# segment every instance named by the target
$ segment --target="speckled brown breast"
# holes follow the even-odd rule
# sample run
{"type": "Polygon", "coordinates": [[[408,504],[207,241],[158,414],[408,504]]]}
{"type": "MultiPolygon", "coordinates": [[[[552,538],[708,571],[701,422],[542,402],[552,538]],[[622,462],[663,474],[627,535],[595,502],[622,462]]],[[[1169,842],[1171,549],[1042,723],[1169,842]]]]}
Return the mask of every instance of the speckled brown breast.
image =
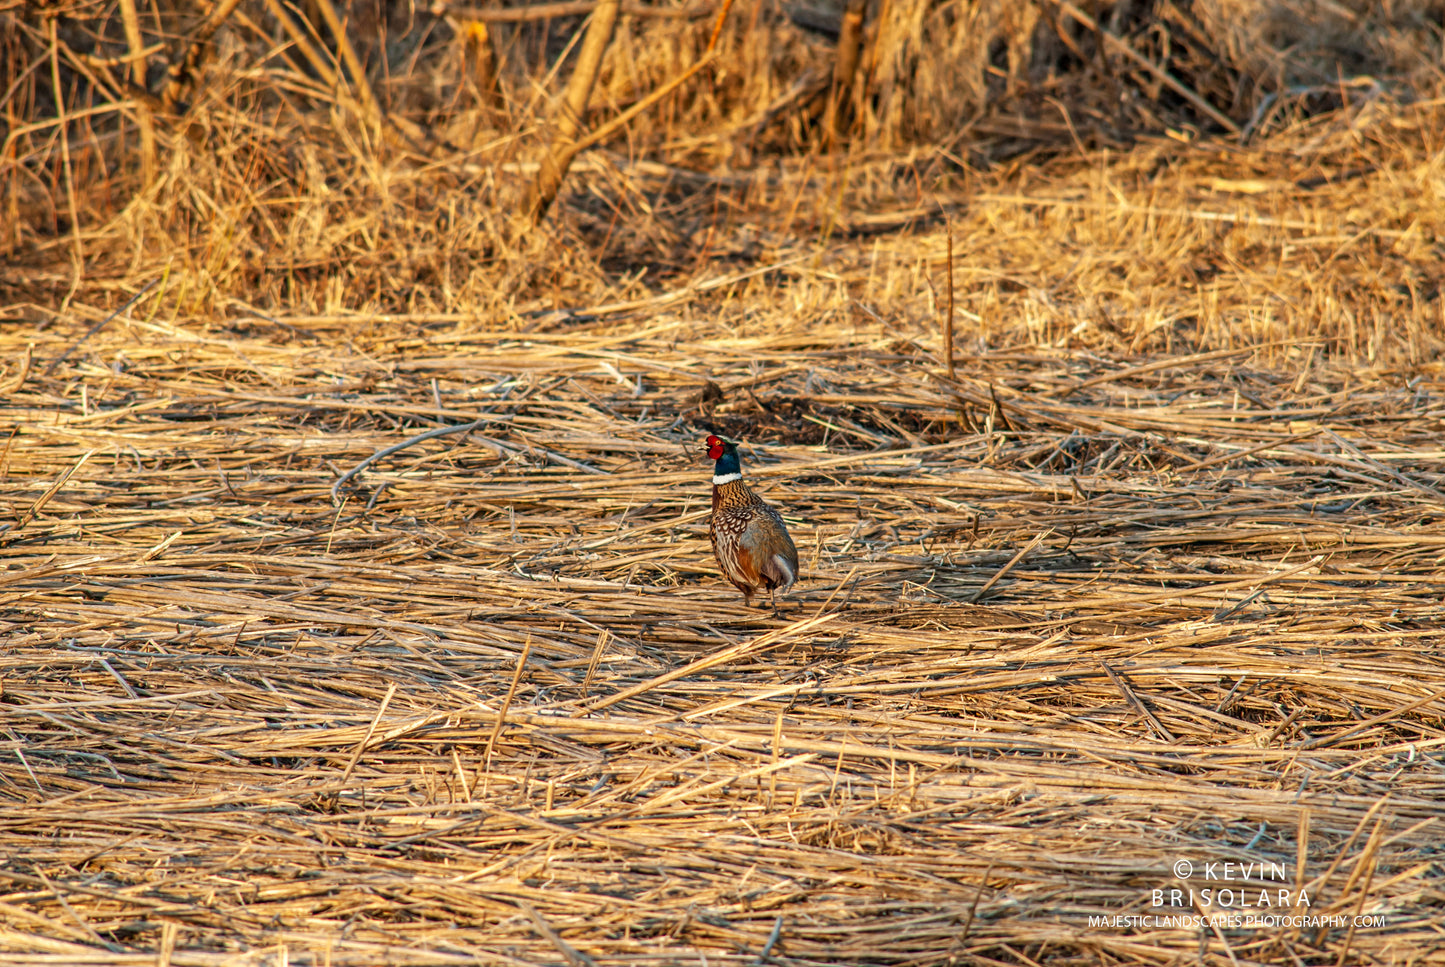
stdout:
{"type": "Polygon", "coordinates": [[[734,584],[742,588],[752,589],[758,587],[758,580],[744,571],[739,553],[743,536],[758,518],[756,508],[735,506],[713,511],[709,532],[715,556],[726,578],[734,584]]]}
{"type": "Polygon", "coordinates": [[[781,515],[763,501],[740,480],[714,486],[712,515],[709,526],[709,533],[715,556],[725,577],[749,598],[760,588],[773,588],[777,583],[760,573],[765,561],[774,553],[781,553],[796,561],[796,552],[781,515]]]}

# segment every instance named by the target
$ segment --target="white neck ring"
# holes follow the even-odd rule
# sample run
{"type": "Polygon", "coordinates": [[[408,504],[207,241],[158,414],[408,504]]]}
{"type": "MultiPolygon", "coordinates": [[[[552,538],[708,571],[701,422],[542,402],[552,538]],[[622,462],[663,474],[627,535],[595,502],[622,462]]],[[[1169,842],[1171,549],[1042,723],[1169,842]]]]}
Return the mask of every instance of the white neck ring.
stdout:
{"type": "Polygon", "coordinates": [[[722,485],[740,480],[742,476],[740,472],[736,472],[725,474],[715,474],[712,479],[714,486],[722,485]]]}

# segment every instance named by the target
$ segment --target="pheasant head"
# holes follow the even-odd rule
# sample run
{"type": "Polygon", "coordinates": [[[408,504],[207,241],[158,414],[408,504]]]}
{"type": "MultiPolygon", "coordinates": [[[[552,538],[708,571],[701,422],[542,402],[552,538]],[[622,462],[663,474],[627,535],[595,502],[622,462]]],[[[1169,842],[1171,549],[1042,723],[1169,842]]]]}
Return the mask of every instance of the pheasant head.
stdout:
{"type": "Polygon", "coordinates": [[[725,440],[715,435],[709,435],[705,441],[705,449],[709,458],[715,461],[713,485],[721,485],[740,480],[742,475],[739,456],[736,444],[725,440]]]}

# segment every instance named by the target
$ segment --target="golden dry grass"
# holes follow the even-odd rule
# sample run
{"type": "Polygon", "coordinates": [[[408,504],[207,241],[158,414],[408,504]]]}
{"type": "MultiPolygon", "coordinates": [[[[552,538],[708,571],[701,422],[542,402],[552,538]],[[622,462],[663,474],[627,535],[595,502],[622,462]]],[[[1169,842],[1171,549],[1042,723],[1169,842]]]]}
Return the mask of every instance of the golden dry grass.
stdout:
{"type": "MultiPolygon", "coordinates": [[[[0,188],[0,409],[9,428],[0,456],[0,957],[11,965],[550,964],[1397,964],[1445,962],[1438,835],[1445,792],[1445,535],[1442,107],[1431,5],[1276,4],[1252,20],[1234,4],[1155,5],[1172,43],[1122,6],[1106,26],[1233,118],[1241,135],[1212,134],[1123,54],[1040,81],[1029,66],[1093,35],[1041,29],[1063,6],[973,4],[967,24],[937,6],[892,5],[873,47],[873,88],[850,151],[819,154],[804,105],[828,46],[741,6],[720,40],[728,70],[577,161],[552,220],[521,238],[508,223],[546,119],[545,53],[569,35],[517,29],[501,119],[474,105],[434,46],[407,48],[428,69],[373,81],[389,108],[465,142],[428,157],[365,130],[253,5],[225,32],[189,112],[157,121],[161,170],[148,190],[137,186],[135,107],[116,99],[58,125],[41,83],[63,63],[45,22],[0,5],[8,49],[46,55],[4,77],[36,128],[9,120],[0,188]],[[746,471],[790,521],[805,573],[781,613],[745,609],[708,554],[706,432],[742,439],[746,471]],[[957,309],[957,378],[940,361],[950,233],[957,309]],[[889,105],[965,64],[980,84],[889,105]],[[1228,913],[1309,915],[1310,922],[1183,921],[1228,913]],[[471,425],[374,459],[422,432],[471,425]],[[1199,889],[1249,890],[1221,906],[1199,889]]],[[[692,63],[712,24],[692,15],[624,20],[592,105],[604,117],[692,63]]]]}
{"type": "Polygon", "coordinates": [[[149,963],[164,944],[172,963],[754,962],[778,922],[775,963],[1116,962],[1397,962],[1438,960],[1436,846],[1442,786],[1441,537],[1440,378],[1319,365],[1283,374],[1251,364],[1252,351],[1113,363],[1083,352],[1009,350],[962,358],[958,393],[939,383],[917,342],[874,327],[826,325],[753,337],[665,314],[563,337],[314,321],[227,327],[116,319],[51,379],[40,374],[74,334],[34,334],[30,375],[7,394],[6,519],[3,672],[3,944],[12,963],[149,963]],[[806,579],[782,616],[746,610],[710,562],[704,532],[708,472],[692,450],[703,427],[746,432],[757,484],[792,518],[806,579]],[[1313,915],[1380,915],[1379,928],[1222,930],[1087,927],[1088,915],[1142,914],[1178,859],[1277,863],[1310,892],[1313,915]],[[328,494],[339,472],[431,421],[484,421],[475,437],[432,440],[374,464],[337,509],[328,494]],[[968,407],[992,432],[960,428],[959,397],[985,400],[993,384],[1002,408],[968,407]],[[707,376],[727,397],[706,416],[693,401],[707,376]]]}

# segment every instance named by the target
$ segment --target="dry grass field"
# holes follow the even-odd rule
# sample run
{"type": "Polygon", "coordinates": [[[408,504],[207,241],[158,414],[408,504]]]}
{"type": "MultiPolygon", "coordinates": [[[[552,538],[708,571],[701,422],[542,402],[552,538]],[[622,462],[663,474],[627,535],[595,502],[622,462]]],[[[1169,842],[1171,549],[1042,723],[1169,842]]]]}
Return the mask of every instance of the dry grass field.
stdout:
{"type": "Polygon", "coordinates": [[[392,38],[367,53],[368,94],[325,26],[285,31],[331,3],[236,5],[179,102],[167,103],[155,43],[183,51],[196,14],[161,4],[63,5],[59,14],[0,0],[6,95],[0,186],[0,961],[8,965],[292,965],[1416,964],[1445,963],[1445,299],[1445,106],[1438,4],[963,4],[892,2],[873,10],[846,144],[831,143],[823,102],[835,42],[804,31],[776,5],[739,2],[710,49],[716,5],[623,13],[583,119],[591,130],[704,59],[687,86],[575,159],[553,210],[533,228],[516,220],[567,71],[553,68],[585,20],[396,22],[347,7],[351,34],[392,38]],[[710,431],[740,440],[751,483],[788,517],[804,573],[780,609],[746,608],[712,561],[706,534],[711,468],[699,448],[710,431]],[[478,22],[503,65],[490,93],[476,78],[478,22]],[[942,331],[953,302],[953,374],[942,331]]]}

